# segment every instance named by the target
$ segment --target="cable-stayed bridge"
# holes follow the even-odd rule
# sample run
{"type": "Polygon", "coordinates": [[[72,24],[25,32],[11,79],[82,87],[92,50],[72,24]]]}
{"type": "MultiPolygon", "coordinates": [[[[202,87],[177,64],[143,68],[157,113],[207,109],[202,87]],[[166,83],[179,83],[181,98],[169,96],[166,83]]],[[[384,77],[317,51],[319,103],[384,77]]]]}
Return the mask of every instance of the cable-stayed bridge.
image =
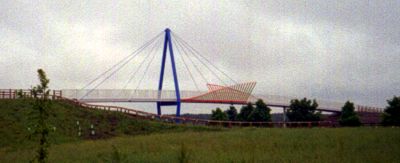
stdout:
{"type": "MultiPolygon", "coordinates": [[[[294,99],[293,97],[266,95],[256,95],[252,94],[257,82],[248,82],[240,83],[236,81],[215,65],[210,60],[179,36],[167,28],[164,31],[152,38],[136,50],[88,82],[85,86],[80,89],[64,89],[59,92],[64,97],[87,103],[126,102],[150,102],[157,103],[157,114],[161,116],[161,106],[176,106],[176,116],[179,117],[181,110],[181,103],[200,103],[223,104],[244,104],[261,99],[266,102],[268,106],[280,107],[285,110],[290,104],[290,100],[294,99]],[[174,90],[168,90],[164,89],[165,72],[168,65],[170,63],[172,74],[173,86],[174,90]],[[103,83],[119,81],[118,77],[125,77],[126,81],[124,85],[118,85],[118,88],[112,88],[108,87],[103,83]],[[151,85],[147,76],[158,75],[158,84],[156,88],[142,89],[151,85]],[[197,90],[183,90],[179,78],[184,79],[187,84],[190,80],[190,86],[197,90]],[[158,55],[162,65],[151,66],[155,61],[158,55]],[[154,68],[161,69],[155,73],[149,69],[154,68]],[[136,83],[136,86],[132,87],[132,83],[136,83]]],[[[326,101],[318,99],[319,110],[330,112],[340,112],[344,102],[336,102],[326,101]]],[[[356,105],[356,111],[381,112],[383,109],[356,105]]]]}

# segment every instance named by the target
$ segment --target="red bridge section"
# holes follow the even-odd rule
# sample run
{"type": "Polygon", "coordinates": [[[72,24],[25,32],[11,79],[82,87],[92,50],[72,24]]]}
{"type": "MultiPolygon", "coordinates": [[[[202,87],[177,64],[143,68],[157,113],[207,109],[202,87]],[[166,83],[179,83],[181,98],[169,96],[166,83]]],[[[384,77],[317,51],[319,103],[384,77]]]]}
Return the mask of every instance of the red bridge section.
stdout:
{"type": "Polygon", "coordinates": [[[183,102],[202,103],[221,103],[242,104],[246,104],[254,88],[255,88],[256,82],[248,82],[246,83],[241,83],[230,86],[224,86],[212,84],[207,84],[208,90],[208,92],[197,96],[182,99],[181,101],[183,102]]]}

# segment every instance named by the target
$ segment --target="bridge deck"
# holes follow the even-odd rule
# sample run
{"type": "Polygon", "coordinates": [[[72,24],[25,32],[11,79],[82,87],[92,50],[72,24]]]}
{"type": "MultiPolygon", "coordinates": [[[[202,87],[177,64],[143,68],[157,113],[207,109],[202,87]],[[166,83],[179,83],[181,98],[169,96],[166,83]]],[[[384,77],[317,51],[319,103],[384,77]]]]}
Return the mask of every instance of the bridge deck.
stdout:
{"type": "MultiPolygon", "coordinates": [[[[111,90],[103,89],[95,90],[88,95],[83,98],[80,97],[84,96],[89,90],[81,90],[67,89],[62,91],[63,96],[72,99],[77,99],[82,102],[95,103],[118,102],[172,102],[176,101],[175,91],[171,90],[165,90],[161,91],[153,90],[111,90]]],[[[206,91],[181,91],[181,102],[186,103],[203,103],[226,104],[245,104],[248,102],[254,102],[259,99],[264,100],[269,106],[276,107],[289,107],[291,99],[295,99],[295,97],[291,97],[271,95],[258,95],[250,96],[246,101],[224,100],[213,100],[191,99],[194,97],[207,93],[206,91]]],[[[335,102],[323,100],[318,100],[319,107],[317,108],[321,111],[334,112],[340,112],[342,107],[344,103],[340,102],[335,102]]],[[[378,112],[382,112],[382,109],[371,107],[356,105],[356,111],[378,112]]]]}

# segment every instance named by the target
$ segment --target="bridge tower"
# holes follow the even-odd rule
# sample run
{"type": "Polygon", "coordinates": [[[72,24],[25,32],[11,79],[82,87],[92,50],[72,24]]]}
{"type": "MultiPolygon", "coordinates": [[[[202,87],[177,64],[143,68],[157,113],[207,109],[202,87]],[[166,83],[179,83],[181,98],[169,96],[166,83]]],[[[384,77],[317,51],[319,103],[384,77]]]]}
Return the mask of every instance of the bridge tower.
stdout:
{"type": "Polygon", "coordinates": [[[170,32],[171,32],[169,28],[165,28],[165,35],[163,51],[161,65],[160,77],[159,81],[158,90],[157,111],[157,115],[161,115],[161,106],[167,106],[176,105],[177,109],[176,110],[176,116],[178,117],[180,116],[181,100],[179,86],[178,77],[177,75],[175,62],[174,57],[172,42],[171,36],[170,32]],[[165,102],[161,101],[161,98],[163,86],[163,82],[165,66],[166,59],[168,50],[169,50],[170,57],[171,61],[173,75],[176,97],[176,101],[169,102],[165,102]]]}

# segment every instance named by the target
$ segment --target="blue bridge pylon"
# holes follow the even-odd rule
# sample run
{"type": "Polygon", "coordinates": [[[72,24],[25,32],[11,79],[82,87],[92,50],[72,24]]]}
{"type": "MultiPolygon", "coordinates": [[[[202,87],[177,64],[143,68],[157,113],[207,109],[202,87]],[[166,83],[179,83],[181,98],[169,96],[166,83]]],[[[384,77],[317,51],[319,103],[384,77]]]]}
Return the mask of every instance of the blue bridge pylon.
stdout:
{"type": "Polygon", "coordinates": [[[165,70],[165,65],[168,49],[169,51],[173,74],[174,82],[176,97],[176,101],[170,102],[164,102],[160,100],[157,103],[157,114],[159,115],[163,114],[161,112],[161,106],[171,106],[176,105],[176,116],[178,117],[180,116],[181,100],[179,86],[178,77],[177,75],[173,49],[171,36],[170,32],[171,32],[169,28],[165,28],[165,37],[164,41],[163,54],[162,58],[160,76],[158,90],[158,99],[161,99],[161,95],[163,87],[164,72],[165,70]]]}

